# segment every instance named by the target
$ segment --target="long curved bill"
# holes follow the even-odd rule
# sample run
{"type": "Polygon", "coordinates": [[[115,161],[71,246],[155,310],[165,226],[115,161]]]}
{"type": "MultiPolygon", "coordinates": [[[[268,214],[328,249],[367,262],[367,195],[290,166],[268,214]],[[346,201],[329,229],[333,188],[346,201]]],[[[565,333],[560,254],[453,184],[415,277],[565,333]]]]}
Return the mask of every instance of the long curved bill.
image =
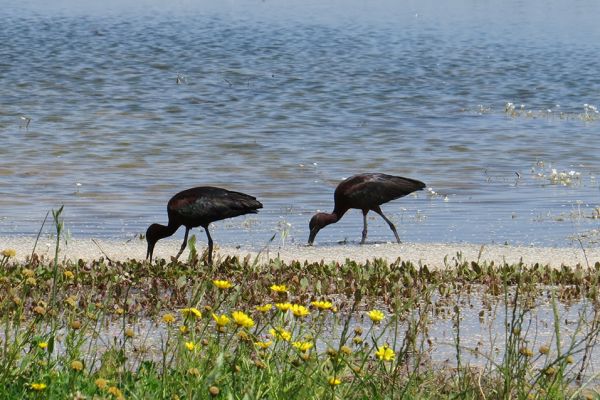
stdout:
{"type": "Polygon", "coordinates": [[[152,260],[153,250],[154,246],[149,244],[148,244],[146,260],[152,260]]]}
{"type": "Polygon", "coordinates": [[[315,238],[319,230],[317,229],[313,229],[312,231],[311,229],[308,240],[308,245],[311,246],[312,246],[315,238]]]}

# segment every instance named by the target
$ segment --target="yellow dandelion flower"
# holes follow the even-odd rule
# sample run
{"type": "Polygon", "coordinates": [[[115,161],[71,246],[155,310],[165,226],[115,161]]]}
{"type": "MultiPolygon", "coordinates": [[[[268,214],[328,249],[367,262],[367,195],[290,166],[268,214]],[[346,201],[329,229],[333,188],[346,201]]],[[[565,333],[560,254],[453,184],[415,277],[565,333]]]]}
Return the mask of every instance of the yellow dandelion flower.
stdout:
{"type": "Polygon", "coordinates": [[[183,325],[179,327],[179,329],[182,334],[186,334],[188,331],[188,327],[184,325],[183,325]]]}
{"type": "Polygon", "coordinates": [[[191,342],[185,342],[185,346],[189,351],[193,351],[196,347],[196,345],[195,343],[190,341],[191,342]]]}
{"type": "Polygon", "coordinates": [[[75,276],[73,272],[68,270],[65,270],[63,273],[64,278],[68,280],[70,280],[74,279],[74,275],[75,276]]]}
{"type": "Polygon", "coordinates": [[[314,307],[320,310],[325,310],[330,309],[334,306],[333,305],[331,302],[327,301],[312,301],[311,304],[314,307]]]}
{"type": "Polygon", "coordinates": [[[193,368],[189,368],[187,372],[189,373],[187,374],[197,377],[200,375],[200,371],[196,368],[192,367],[193,368]]]}
{"type": "Polygon", "coordinates": [[[292,306],[292,304],[288,302],[289,303],[275,303],[275,307],[281,311],[285,312],[285,311],[289,310],[292,306]]]}
{"type": "Polygon", "coordinates": [[[36,286],[37,284],[37,283],[36,279],[32,277],[28,277],[25,282],[27,285],[32,286],[36,286]]]}
{"type": "Polygon", "coordinates": [[[330,377],[328,381],[328,383],[332,386],[336,386],[342,383],[341,380],[335,377],[330,377]]]}
{"type": "Polygon", "coordinates": [[[368,312],[368,315],[372,322],[377,323],[378,323],[384,319],[386,317],[385,316],[382,311],[376,310],[370,310],[372,311],[368,312]]]}
{"type": "Polygon", "coordinates": [[[15,257],[16,255],[16,250],[14,249],[4,249],[0,254],[3,256],[7,258],[15,257]]]}
{"type": "Polygon", "coordinates": [[[532,350],[526,347],[522,347],[519,351],[520,354],[526,357],[530,357],[534,354],[532,350]]]}
{"type": "Polygon", "coordinates": [[[38,345],[39,348],[42,349],[46,349],[48,347],[48,343],[46,342],[39,342],[38,345]]]}
{"type": "Polygon", "coordinates": [[[47,388],[47,385],[44,383],[31,383],[30,385],[31,389],[35,390],[36,391],[42,391],[47,388]]]}
{"type": "Polygon", "coordinates": [[[255,309],[260,312],[267,312],[271,310],[272,309],[272,305],[273,304],[269,304],[271,303],[260,306],[255,306],[255,309]]]}
{"type": "Polygon", "coordinates": [[[305,306],[297,304],[293,304],[290,308],[294,316],[299,317],[304,317],[310,314],[310,312],[305,306]]]}
{"type": "Polygon", "coordinates": [[[304,352],[309,350],[313,347],[313,343],[312,342],[308,342],[296,341],[294,342],[292,342],[292,346],[299,350],[299,351],[304,352]]]}
{"type": "Polygon", "coordinates": [[[73,308],[75,308],[77,304],[77,299],[73,294],[65,299],[65,303],[66,303],[73,308]]]}
{"type": "Polygon", "coordinates": [[[175,321],[175,317],[173,314],[169,313],[165,314],[164,314],[162,318],[162,321],[168,325],[173,324],[175,321]]]}
{"type": "Polygon", "coordinates": [[[95,380],[95,384],[98,389],[103,390],[107,388],[108,384],[108,380],[107,380],[103,378],[99,378],[95,380]]]}
{"type": "Polygon", "coordinates": [[[291,333],[283,328],[273,328],[268,332],[276,339],[281,339],[285,341],[290,341],[291,337],[291,333]]]}
{"type": "Polygon", "coordinates": [[[341,352],[347,355],[353,354],[352,353],[352,349],[350,347],[343,345],[340,349],[341,352]]]}
{"type": "Polygon", "coordinates": [[[542,354],[547,354],[551,351],[550,350],[549,346],[545,345],[542,345],[539,349],[539,353],[542,354]]]}
{"type": "Polygon", "coordinates": [[[232,283],[227,280],[214,280],[212,281],[215,286],[220,289],[228,289],[232,287],[233,286],[232,283]]]}
{"type": "Polygon", "coordinates": [[[123,398],[122,392],[116,386],[112,386],[108,388],[108,393],[112,395],[117,398],[123,398]]]}
{"type": "Polygon", "coordinates": [[[26,277],[34,277],[35,275],[35,271],[31,270],[33,269],[23,268],[22,271],[22,275],[26,277]]]}
{"type": "Polygon", "coordinates": [[[217,326],[223,327],[229,324],[230,320],[225,314],[221,315],[220,316],[214,313],[213,312],[212,316],[217,326]]]}
{"type": "Polygon", "coordinates": [[[37,305],[39,306],[34,307],[33,311],[37,314],[41,316],[46,314],[46,310],[43,306],[37,305]]]}
{"type": "Polygon", "coordinates": [[[565,360],[567,364],[571,364],[575,362],[575,357],[574,359],[573,355],[568,355],[565,360]]]}
{"type": "Polygon", "coordinates": [[[274,343],[271,341],[264,341],[262,342],[254,342],[254,344],[258,347],[262,349],[265,349],[271,346],[274,343]]]}
{"type": "Polygon", "coordinates": [[[287,292],[287,288],[285,284],[278,285],[276,284],[272,284],[270,288],[271,290],[278,293],[282,293],[287,292]]]}
{"type": "Polygon", "coordinates": [[[82,362],[78,360],[75,360],[71,362],[71,369],[73,369],[75,371],[82,371],[83,369],[83,364],[82,362]]]}
{"type": "Polygon", "coordinates": [[[191,307],[189,308],[184,308],[180,310],[182,314],[186,317],[190,317],[201,318],[202,316],[201,312],[197,308],[191,307]]]}
{"type": "Polygon", "coordinates": [[[87,318],[91,319],[89,320],[97,321],[99,316],[90,311],[87,311],[85,314],[87,318]]]}
{"type": "Polygon", "coordinates": [[[235,311],[232,313],[232,317],[234,321],[237,325],[242,327],[249,328],[253,327],[255,323],[254,322],[251,317],[248,316],[248,315],[241,311],[235,311]]]}
{"type": "Polygon", "coordinates": [[[390,348],[386,345],[385,345],[381,347],[378,347],[376,353],[375,352],[376,357],[380,360],[387,361],[392,361],[395,357],[395,352],[390,348]]]}
{"type": "Polygon", "coordinates": [[[134,330],[131,328],[126,328],[124,332],[125,336],[128,338],[133,338],[135,335],[134,330]]]}

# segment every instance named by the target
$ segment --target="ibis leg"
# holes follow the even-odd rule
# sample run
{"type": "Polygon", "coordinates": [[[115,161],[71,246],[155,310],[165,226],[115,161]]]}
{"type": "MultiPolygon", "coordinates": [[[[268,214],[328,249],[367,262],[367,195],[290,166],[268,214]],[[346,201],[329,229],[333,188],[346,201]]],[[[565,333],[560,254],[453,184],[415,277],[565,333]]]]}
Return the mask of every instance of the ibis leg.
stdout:
{"type": "Polygon", "coordinates": [[[190,228],[186,227],[186,229],[183,242],[179,252],[177,254],[175,258],[176,261],[183,252],[186,247],[188,238],[188,235],[190,228]]]}
{"type": "Polygon", "coordinates": [[[397,232],[395,225],[385,216],[379,206],[375,209],[372,210],[374,211],[380,215],[387,223],[394,234],[398,243],[401,243],[401,241],[397,232]]]}
{"type": "Polygon", "coordinates": [[[363,244],[366,242],[368,230],[367,229],[367,216],[368,210],[362,210],[363,214],[363,227],[361,244],[363,244]]]}
{"type": "Polygon", "coordinates": [[[212,259],[213,245],[213,241],[209,232],[208,227],[207,225],[206,227],[204,227],[208,240],[208,265],[212,265],[212,259]]]}

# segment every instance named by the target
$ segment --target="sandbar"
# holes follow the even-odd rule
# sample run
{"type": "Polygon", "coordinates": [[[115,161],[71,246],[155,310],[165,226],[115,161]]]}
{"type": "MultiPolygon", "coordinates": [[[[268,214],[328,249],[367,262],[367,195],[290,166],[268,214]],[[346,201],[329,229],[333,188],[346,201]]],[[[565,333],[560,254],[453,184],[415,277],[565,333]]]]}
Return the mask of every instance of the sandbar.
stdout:
{"type": "MultiPolygon", "coordinates": [[[[293,244],[284,246],[272,244],[261,249],[245,247],[232,247],[215,245],[215,259],[230,256],[245,257],[249,255],[253,260],[257,257],[260,262],[267,262],[271,259],[279,258],[287,263],[293,260],[304,262],[343,262],[347,259],[362,263],[378,258],[391,262],[398,260],[409,261],[416,265],[426,265],[430,268],[441,268],[454,265],[453,259],[460,253],[463,260],[469,261],[504,263],[514,264],[521,261],[526,265],[533,265],[537,263],[558,268],[562,266],[591,266],[600,261],[600,248],[594,247],[584,248],[578,247],[536,247],[490,244],[454,243],[381,243],[326,245],[307,246],[293,244]]],[[[82,260],[87,261],[107,257],[114,261],[125,261],[129,259],[143,260],[146,255],[146,242],[138,238],[125,240],[113,239],[71,238],[67,243],[61,242],[59,253],[59,260],[82,260]]],[[[36,237],[15,236],[13,237],[0,237],[0,251],[4,249],[16,249],[17,261],[24,261],[32,252],[36,237]]],[[[181,244],[179,240],[166,239],[158,242],[153,256],[168,259],[177,253],[181,244]]],[[[37,254],[46,258],[54,258],[56,241],[50,237],[40,237],[36,249],[37,254]]],[[[206,248],[205,243],[199,241],[197,250],[202,251],[206,248]]],[[[180,259],[185,260],[189,254],[187,248],[180,259]]]]}

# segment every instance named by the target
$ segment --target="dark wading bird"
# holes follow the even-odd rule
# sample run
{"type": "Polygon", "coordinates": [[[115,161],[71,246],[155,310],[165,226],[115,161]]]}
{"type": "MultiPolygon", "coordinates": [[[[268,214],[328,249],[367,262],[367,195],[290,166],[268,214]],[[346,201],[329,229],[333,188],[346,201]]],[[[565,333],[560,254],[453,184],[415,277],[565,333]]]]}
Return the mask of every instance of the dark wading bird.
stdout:
{"type": "Polygon", "coordinates": [[[189,230],[199,226],[205,229],[208,240],[208,263],[212,265],[212,258],[213,242],[208,228],[210,223],[229,218],[251,213],[257,213],[263,206],[256,198],[246,194],[215,187],[206,186],[188,189],[178,193],[169,200],[167,207],[168,219],[168,226],[157,224],[150,225],[146,232],[146,239],[148,243],[147,258],[151,260],[155,244],[160,239],[173,235],[182,224],[186,228],[185,235],[181,248],[175,258],[177,260],[184,250],[187,244],[189,230]]]}
{"type": "Polygon", "coordinates": [[[383,214],[380,205],[426,187],[423,182],[407,178],[377,173],[366,173],[353,176],[341,182],[337,187],[334,194],[334,209],[332,213],[316,213],[309,222],[310,234],[307,244],[311,245],[320,229],[341,219],[350,208],[362,210],[364,225],[361,244],[365,243],[367,236],[367,213],[372,210],[381,216],[387,223],[393,232],[399,244],[400,238],[393,223],[383,214]]]}

